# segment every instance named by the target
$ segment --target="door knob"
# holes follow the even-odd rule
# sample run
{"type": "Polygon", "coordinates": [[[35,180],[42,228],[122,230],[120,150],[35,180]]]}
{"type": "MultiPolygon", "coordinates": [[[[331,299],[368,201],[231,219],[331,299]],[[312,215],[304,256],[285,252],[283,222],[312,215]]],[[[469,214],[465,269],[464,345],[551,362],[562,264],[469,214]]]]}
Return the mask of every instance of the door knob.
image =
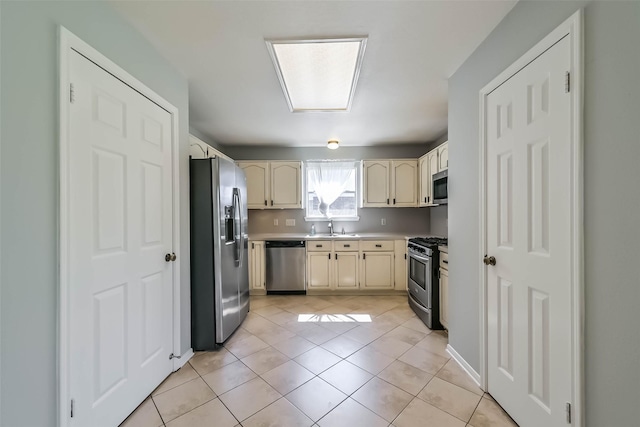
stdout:
{"type": "Polygon", "coordinates": [[[483,261],[485,265],[490,265],[495,266],[496,264],[496,258],[493,256],[486,256],[486,254],[483,260],[483,261]]]}
{"type": "Polygon", "coordinates": [[[165,256],[165,261],[168,262],[176,261],[177,257],[175,253],[170,253],[172,254],[167,253],[165,256]]]}

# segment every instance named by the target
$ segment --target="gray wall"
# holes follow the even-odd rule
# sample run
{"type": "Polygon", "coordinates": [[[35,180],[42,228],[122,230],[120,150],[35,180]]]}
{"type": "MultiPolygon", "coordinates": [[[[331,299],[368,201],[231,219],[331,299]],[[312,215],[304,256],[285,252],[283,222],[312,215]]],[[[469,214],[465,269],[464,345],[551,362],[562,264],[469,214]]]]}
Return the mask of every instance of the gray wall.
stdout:
{"type": "MultiPolygon", "coordinates": [[[[235,160],[287,160],[350,159],[354,160],[396,158],[417,158],[428,151],[433,143],[390,146],[364,147],[341,147],[337,150],[330,150],[324,147],[260,147],[226,146],[222,148],[223,152],[235,160]]],[[[340,231],[344,227],[347,232],[395,232],[413,234],[425,234],[430,232],[429,208],[359,208],[358,213],[361,221],[342,221],[336,223],[336,230],[340,231]],[[381,225],[381,218],[386,218],[386,226],[381,225]]],[[[309,232],[312,223],[304,221],[304,210],[288,210],[249,210],[249,227],[250,233],[270,233],[309,232]],[[296,227],[285,227],[285,219],[296,219],[296,227]],[[279,226],[273,226],[274,219],[279,219],[279,226]]],[[[327,223],[317,222],[316,227],[319,232],[325,229],[327,223]]]]}
{"type": "Polygon", "coordinates": [[[640,75],[640,2],[520,1],[449,81],[450,191],[449,199],[450,305],[450,343],[474,369],[479,370],[479,252],[479,140],[478,136],[479,110],[479,90],[580,7],[585,6],[585,108],[584,113],[585,233],[585,340],[586,414],[588,427],[637,425],[637,408],[640,401],[640,337],[638,333],[640,297],[640,228],[637,223],[640,216],[640,168],[636,165],[640,159],[640,119],[640,86],[637,80],[640,75]]]}
{"type": "Polygon", "coordinates": [[[188,158],[188,82],[105,2],[17,2],[1,1],[1,61],[0,176],[2,214],[0,226],[1,317],[2,377],[0,393],[2,404],[0,425],[10,427],[26,426],[37,427],[56,425],[57,410],[57,354],[58,188],[58,116],[57,27],[61,24],[93,46],[180,109],[181,177],[182,253],[183,315],[183,349],[190,347],[189,295],[188,158]]]}

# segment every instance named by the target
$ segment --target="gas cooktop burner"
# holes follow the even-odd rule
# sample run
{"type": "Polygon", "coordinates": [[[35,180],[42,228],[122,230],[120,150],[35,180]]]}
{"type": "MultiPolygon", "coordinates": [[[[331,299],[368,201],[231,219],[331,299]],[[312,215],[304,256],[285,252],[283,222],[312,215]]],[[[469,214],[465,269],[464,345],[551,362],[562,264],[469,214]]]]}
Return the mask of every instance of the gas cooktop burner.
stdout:
{"type": "Polygon", "coordinates": [[[412,243],[424,246],[436,246],[447,245],[448,239],[439,237],[418,237],[409,239],[409,242],[412,243]]]}

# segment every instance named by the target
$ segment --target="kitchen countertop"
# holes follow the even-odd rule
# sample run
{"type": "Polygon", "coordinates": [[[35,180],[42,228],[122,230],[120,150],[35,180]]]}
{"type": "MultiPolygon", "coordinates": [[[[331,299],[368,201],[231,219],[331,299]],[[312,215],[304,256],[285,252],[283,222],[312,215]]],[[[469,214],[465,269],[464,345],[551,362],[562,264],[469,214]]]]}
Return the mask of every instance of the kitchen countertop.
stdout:
{"type": "Polygon", "coordinates": [[[272,240],[379,240],[403,240],[416,236],[409,236],[405,233],[379,233],[355,233],[358,235],[349,235],[349,233],[343,237],[341,235],[332,237],[326,234],[317,234],[314,236],[309,236],[308,233],[281,233],[259,234],[249,234],[249,240],[257,241],[272,240]]]}

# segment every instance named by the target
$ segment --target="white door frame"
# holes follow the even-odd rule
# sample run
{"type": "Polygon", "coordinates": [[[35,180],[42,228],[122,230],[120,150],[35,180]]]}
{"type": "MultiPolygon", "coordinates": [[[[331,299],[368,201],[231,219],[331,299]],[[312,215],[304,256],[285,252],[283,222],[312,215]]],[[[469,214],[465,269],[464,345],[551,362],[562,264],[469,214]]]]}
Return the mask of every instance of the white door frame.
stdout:
{"type": "MultiPolygon", "coordinates": [[[[69,130],[70,114],[69,110],[70,80],[69,74],[71,51],[76,51],[138,92],[168,112],[171,116],[172,130],[171,134],[172,158],[172,182],[173,196],[172,200],[173,228],[172,236],[174,251],[179,253],[180,241],[179,160],[178,109],[130,74],[65,28],[60,25],[58,34],[59,38],[59,196],[59,228],[58,232],[59,246],[58,349],[58,425],[62,427],[69,425],[70,403],[70,393],[69,384],[70,364],[69,346],[70,342],[69,325],[69,249],[69,221],[70,203],[68,167],[69,157],[69,130]]],[[[173,353],[180,356],[180,255],[173,264],[173,322],[173,353]]],[[[173,358],[173,371],[177,370],[187,361],[189,357],[173,358]]]]}
{"type": "Polygon", "coordinates": [[[571,130],[571,154],[572,158],[571,175],[572,210],[571,214],[572,228],[571,248],[572,346],[572,425],[581,427],[584,423],[584,325],[583,316],[584,312],[583,215],[583,28],[583,11],[579,10],[489,83],[480,92],[480,186],[480,246],[477,253],[480,275],[480,386],[487,391],[488,356],[487,293],[487,270],[481,260],[487,252],[487,232],[486,227],[487,209],[486,198],[487,192],[486,159],[487,132],[486,128],[487,108],[487,98],[491,92],[497,88],[564,37],[569,37],[571,56],[570,62],[571,130]]]}

